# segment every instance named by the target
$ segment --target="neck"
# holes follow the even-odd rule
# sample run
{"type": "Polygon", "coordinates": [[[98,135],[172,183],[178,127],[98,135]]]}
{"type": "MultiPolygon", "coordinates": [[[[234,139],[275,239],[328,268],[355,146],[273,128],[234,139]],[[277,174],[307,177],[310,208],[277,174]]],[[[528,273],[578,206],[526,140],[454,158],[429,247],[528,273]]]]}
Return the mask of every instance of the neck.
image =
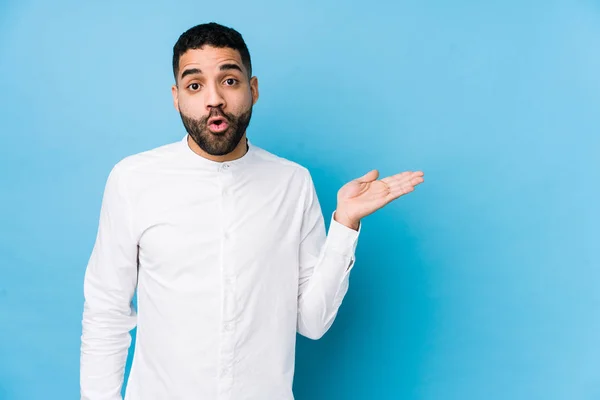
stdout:
{"type": "Polygon", "coordinates": [[[219,156],[212,155],[206,152],[188,135],[187,138],[187,142],[190,149],[200,156],[209,160],[217,162],[223,162],[232,161],[240,158],[244,156],[248,149],[246,133],[245,132],[235,149],[229,153],[219,156]]]}

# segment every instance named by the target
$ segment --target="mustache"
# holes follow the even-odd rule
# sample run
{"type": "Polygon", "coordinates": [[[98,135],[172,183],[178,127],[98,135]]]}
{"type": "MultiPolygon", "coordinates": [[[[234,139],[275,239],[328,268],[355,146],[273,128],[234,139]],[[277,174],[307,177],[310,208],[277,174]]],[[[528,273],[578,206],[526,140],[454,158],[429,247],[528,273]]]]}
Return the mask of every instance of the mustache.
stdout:
{"type": "Polygon", "coordinates": [[[215,108],[213,108],[212,107],[207,117],[202,118],[203,123],[208,121],[208,119],[215,117],[219,117],[224,119],[228,121],[235,119],[235,116],[231,114],[226,113],[219,107],[215,108]]]}

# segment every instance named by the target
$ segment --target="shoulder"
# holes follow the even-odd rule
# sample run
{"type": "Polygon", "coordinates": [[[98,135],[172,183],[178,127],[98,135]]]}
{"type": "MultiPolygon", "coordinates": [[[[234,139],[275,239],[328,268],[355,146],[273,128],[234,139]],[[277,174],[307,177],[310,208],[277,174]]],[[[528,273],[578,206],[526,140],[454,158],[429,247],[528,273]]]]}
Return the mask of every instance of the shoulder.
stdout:
{"type": "Polygon", "coordinates": [[[147,172],[160,167],[164,163],[170,163],[177,158],[179,142],[175,142],[163,145],[147,150],[126,156],[114,164],[109,174],[109,181],[126,181],[136,174],[147,172]]]}
{"type": "Polygon", "coordinates": [[[296,179],[301,182],[311,181],[311,175],[309,169],[297,162],[275,154],[260,147],[254,146],[254,156],[258,164],[266,168],[268,168],[289,179],[290,178],[296,179]]]}

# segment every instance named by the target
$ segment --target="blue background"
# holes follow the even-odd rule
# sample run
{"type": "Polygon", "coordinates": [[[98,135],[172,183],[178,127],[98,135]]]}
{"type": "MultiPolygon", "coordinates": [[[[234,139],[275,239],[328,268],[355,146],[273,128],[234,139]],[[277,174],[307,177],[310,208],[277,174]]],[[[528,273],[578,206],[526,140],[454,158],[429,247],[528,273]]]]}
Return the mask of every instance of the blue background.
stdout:
{"type": "Polygon", "coordinates": [[[600,399],[600,4],[596,1],[373,1],[351,4],[339,1],[120,2],[3,1],[0,12],[0,399],[78,399],[83,275],[96,233],[102,190],[110,168],[122,157],[183,138],[184,130],[171,102],[171,49],[180,34],[194,24],[215,20],[241,31],[250,49],[261,93],[248,134],[255,144],[305,165],[312,171],[325,215],[332,213],[338,187],[376,167],[385,175],[409,169],[425,171],[426,181],[414,192],[365,219],[349,291],[334,325],[320,342],[299,338],[295,385],[297,400],[342,399],[528,399],[600,399]]]}

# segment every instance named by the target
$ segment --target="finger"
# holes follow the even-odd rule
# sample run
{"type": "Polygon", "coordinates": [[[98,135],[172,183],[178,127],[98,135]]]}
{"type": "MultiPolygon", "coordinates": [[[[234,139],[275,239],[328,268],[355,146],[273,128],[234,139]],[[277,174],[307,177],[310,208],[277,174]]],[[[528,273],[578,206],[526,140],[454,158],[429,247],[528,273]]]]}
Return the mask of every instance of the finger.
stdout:
{"type": "Polygon", "coordinates": [[[426,180],[422,178],[424,177],[418,176],[417,176],[410,178],[406,183],[407,185],[416,186],[422,183],[426,180]]]}
{"type": "Polygon", "coordinates": [[[370,171],[366,174],[361,177],[356,179],[359,183],[366,183],[371,182],[377,179],[379,175],[379,171],[375,169],[370,171]]]}
{"type": "Polygon", "coordinates": [[[387,197],[388,197],[388,201],[392,201],[400,197],[413,191],[414,191],[414,187],[412,186],[400,186],[395,188],[391,188],[391,189],[387,197]]]}
{"type": "Polygon", "coordinates": [[[416,177],[418,178],[413,178],[410,180],[406,182],[406,181],[395,182],[391,184],[388,185],[391,191],[395,191],[404,189],[405,188],[413,188],[420,184],[424,181],[424,179],[420,177],[416,177]]]}
{"type": "Polygon", "coordinates": [[[408,182],[412,177],[413,173],[412,171],[407,171],[384,178],[381,180],[389,185],[392,185],[404,182],[408,182]]]}
{"type": "Polygon", "coordinates": [[[396,197],[396,198],[402,195],[414,191],[415,187],[425,180],[421,177],[414,177],[407,182],[403,181],[395,182],[389,185],[388,185],[391,195],[396,197]]]}
{"type": "Polygon", "coordinates": [[[387,178],[380,179],[384,182],[389,185],[391,185],[404,180],[413,172],[410,171],[406,171],[401,173],[386,177],[387,178]]]}
{"type": "MultiPolygon", "coordinates": [[[[414,180],[416,183],[415,178],[419,179],[423,179],[424,175],[422,171],[417,171],[415,172],[411,171],[407,171],[383,179],[381,180],[390,185],[402,183],[406,183],[411,184],[414,180]]],[[[422,182],[422,180],[419,180],[418,183],[422,182]]]]}

